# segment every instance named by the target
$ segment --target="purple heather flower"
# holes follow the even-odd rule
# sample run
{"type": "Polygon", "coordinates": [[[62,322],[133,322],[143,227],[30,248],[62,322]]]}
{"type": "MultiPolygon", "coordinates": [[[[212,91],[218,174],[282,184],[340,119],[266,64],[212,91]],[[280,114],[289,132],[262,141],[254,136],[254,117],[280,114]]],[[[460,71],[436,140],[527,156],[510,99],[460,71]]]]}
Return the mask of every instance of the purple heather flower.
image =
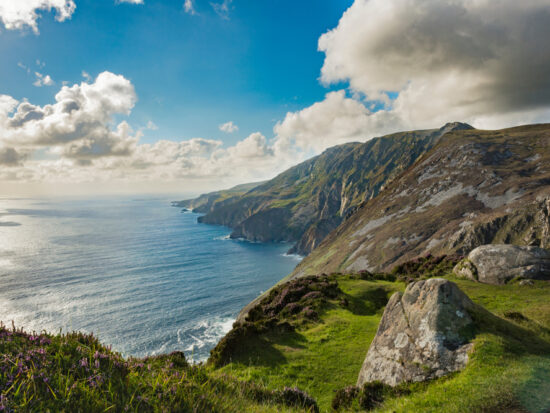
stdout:
{"type": "Polygon", "coordinates": [[[80,366],[83,367],[87,367],[88,365],[88,360],[85,358],[84,358],[80,360],[80,366]]]}
{"type": "Polygon", "coordinates": [[[95,366],[95,368],[99,369],[100,367],[100,361],[98,360],[96,360],[94,364],[95,366]]]}

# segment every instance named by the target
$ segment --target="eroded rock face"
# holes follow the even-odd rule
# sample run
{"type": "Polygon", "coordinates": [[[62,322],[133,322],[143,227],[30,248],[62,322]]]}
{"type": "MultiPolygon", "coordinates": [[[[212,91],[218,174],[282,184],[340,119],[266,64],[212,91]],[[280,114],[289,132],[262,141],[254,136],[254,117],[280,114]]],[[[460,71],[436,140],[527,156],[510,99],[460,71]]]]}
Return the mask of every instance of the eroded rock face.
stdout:
{"type": "Polygon", "coordinates": [[[473,344],[468,343],[474,333],[474,324],[470,313],[476,306],[455,284],[445,279],[435,278],[410,284],[404,294],[398,293],[394,294],[387,305],[376,335],[369,349],[358,378],[357,386],[361,386],[366,382],[379,381],[394,386],[402,382],[416,382],[437,378],[464,368],[468,360],[468,352],[473,344]]]}
{"type": "Polygon", "coordinates": [[[454,272],[458,275],[485,283],[498,285],[506,283],[515,278],[550,280],[550,251],[548,250],[536,247],[527,247],[511,245],[485,245],[472,250],[468,256],[467,261],[460,263],[455,267],[454,272]]]}

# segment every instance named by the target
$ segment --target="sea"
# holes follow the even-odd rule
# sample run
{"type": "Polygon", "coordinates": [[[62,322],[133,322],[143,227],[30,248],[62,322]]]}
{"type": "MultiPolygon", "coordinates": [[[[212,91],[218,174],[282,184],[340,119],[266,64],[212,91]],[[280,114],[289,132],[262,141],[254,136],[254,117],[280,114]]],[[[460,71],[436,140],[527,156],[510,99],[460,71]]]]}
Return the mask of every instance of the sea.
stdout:
{"type": "Polygon", "coordinates": [[[0,320],[9,326],[12,322],[28,331],[68,332],[75,331],[94,333],[104,343],[126,356],[141,357],[180,350],[184,352],[188,360],[199,362],[206,360],[210,351],[231,327],[241,308],[293,270],[300,257],[285,255],[291,245],[254,243],[229,238],[230,228],[196,223],[198,215],[170,206],[175,197],[128,197],[81,199],[0,199],[0,320]]]}

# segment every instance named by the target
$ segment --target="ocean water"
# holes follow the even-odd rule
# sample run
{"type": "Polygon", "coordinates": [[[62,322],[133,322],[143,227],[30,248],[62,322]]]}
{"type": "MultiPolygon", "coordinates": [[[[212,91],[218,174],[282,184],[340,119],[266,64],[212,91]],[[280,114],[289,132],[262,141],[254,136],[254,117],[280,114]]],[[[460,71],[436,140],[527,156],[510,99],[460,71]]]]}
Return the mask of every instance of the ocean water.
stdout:
{"type": "Polygon", "coordinates": [[[144,356],[179,350],[184,351],[188,360],[201,361],[207,358],[210,350],[229,329],[241,308],[291,271],[298,262],[296,257],[284,255],[290,245],[280,244],[258,244],[228,239],[229,228],[196,223],[198,214],[184,213],[170,205],[171,198],[105,198],[90,200],[0,199],[0,318],[6,325],[12,321],[30,331],[68,331],[77,330],[94,333],[104,342],[125,355],[144,356]]]}

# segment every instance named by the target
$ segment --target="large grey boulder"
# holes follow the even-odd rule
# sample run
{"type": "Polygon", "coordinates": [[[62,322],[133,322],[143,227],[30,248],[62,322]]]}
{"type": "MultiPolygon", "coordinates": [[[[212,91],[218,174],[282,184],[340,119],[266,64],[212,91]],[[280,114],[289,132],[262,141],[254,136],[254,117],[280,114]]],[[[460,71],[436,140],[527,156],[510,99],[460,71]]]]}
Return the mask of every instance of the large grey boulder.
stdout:
{"type": "Polygon", "coordinates": [[[415,382],[438,378],[450,373],[464,368],[468,360],[468,352],[473,344],[468,343],[474,333],[474,324],[470,313],[477,306],[453,283],[444,279],[433,278],[425,281],[419,281],[408,286],[404,294],[395,293],[388,302],[376,335],[369,349],[358,378],[357,386],[361,386],[366,382],[379,381],[394,386],[402,382],[415,382]]]}
{"type": "Polygon", "coordinates": [[[466,259],[455,267],[454,272],[459,276],[479,281],[483,283],[499,285],[504,284],[515,278],[550,280],[550,251],[542,248],[510,245],[485,245],[472,250],[466,259]]]}

